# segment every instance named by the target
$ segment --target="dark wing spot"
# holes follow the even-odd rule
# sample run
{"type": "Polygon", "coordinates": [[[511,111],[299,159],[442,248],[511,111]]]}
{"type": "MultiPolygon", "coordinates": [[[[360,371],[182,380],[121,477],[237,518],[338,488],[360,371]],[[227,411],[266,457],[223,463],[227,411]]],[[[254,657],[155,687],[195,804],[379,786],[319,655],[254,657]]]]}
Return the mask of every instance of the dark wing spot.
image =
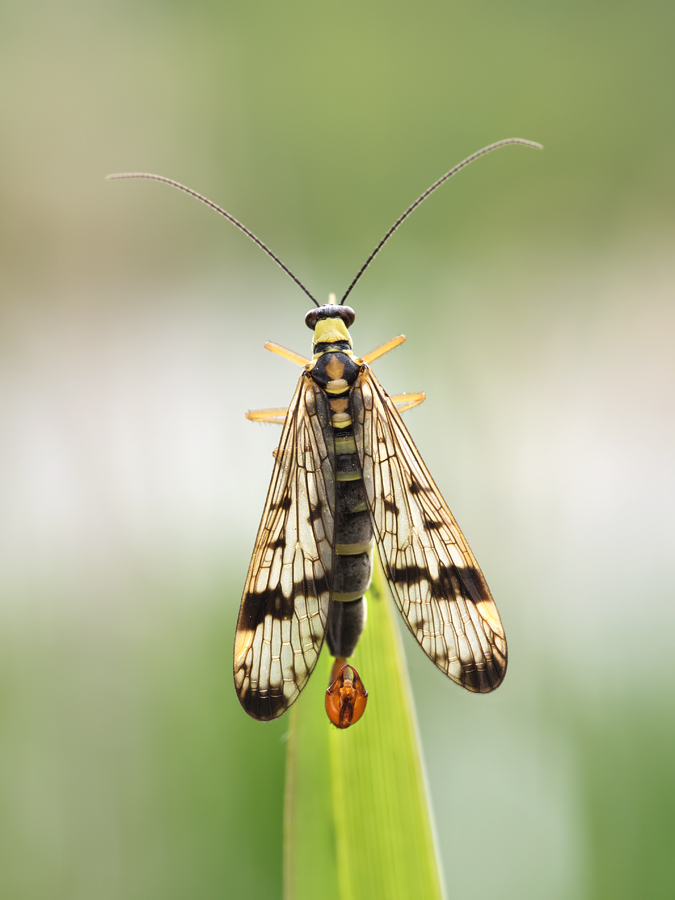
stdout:
{"type": "Polygon", "coordinates": [[[435,521],[425,516],[424,521],[424,525],[427,530],[432,531],[437,530],[441,528],[443,524],[442,522],[435,521]]]}
{"type": "Polygon", "coordinates": [[[292,618],[294,610],[294,603],[293,598],[285,598],[278,584],[275,588],[268,588],[261,592],[249,592],[243,597],[240,615],[240,621],[245,628],[255,629],[268,614],[281,619],[288,620],[292,618]]]}
{"type": "Polygon", "coordinates": [[[476,603],[479,600],[492,600],[485,578],[480,571],[474,567],[467,567],[459,570],[459,576],[469,595],[476,603]]]}
{"type": "Polygon", "coordinates": [[[240,702],[247,713],[258,720],[267,721],[274,719],[281,715],[287,707],[287,702],[282,694],[270,694],[263,696],[257,693],[247,691],[240,695],[240,702]]]}
{"type": "Polygon", "coordinates": [[[321,505],[317,505],[310,508],[310,514],[309,518],[312,523],[315,523],[322,520],[322,509],[321,505]]]}
{"type": "Polygon", "coordinates": [[[323,575],[320,577],[315,579],[314,584],[317,597],[318,596],[331,591],[332,587],[329,583],[327,576],[323,575]]]}
{"type": "Polygon", "coordinates": [[[400,511],[398,505],[393,500],[384,499],[383,505],[385,512],[391,513],[395,516],[398,516],[400,511]]]}
{"type": "Polygon", "coordinates": [[[292,503],[292,499],[290,495],[286,495],[283,499],[280,504],[280,509],[286,510],[290,509],[292,503]]]}
{"type": "Polygon", "coordinates": [[[394,583],[398,583],[415,584],[419,583],[423,580],[430,581],[431,577],[427,568],[414,565],[396,567],[392,569],[392,576],[394,583]]]}

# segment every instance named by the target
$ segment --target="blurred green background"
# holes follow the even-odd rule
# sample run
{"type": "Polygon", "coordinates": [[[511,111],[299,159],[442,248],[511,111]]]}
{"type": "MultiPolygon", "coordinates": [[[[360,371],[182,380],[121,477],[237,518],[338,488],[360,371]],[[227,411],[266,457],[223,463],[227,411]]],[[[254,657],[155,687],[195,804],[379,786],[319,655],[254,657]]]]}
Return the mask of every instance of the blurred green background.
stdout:
{"type": "Polygon", "coordinates": [[[666,0],[567,2],[352,2],[109,2],[8,0],[0,11],[1,235],[2,327],[0,333],[0,896],[9,900],[160,900],[280,897],[285,720],[263,727],[242,714],[231,684],[231,645],[240,593],[266,492],[278,430],[245,422],[244,409],[286,404],[299,372],[261,347],[268,338],[307,353],[306,297],[243,236],[198,203],[154,182],[104,182],[106,172],[147,170],[178,179],[223,205],[269,243],[320,299],[344,289],[381,235],[413,198],[457,161],[489,142],[514,135],[544,143],[545,153],[511,146],[476,163],[433,196],[395,236],[352,295],[357,353],[403,331],[409,343],[375,366],[388,391],[427,390],[427,402],[408,416],[408,425],[478,557],[502,612],[511,650],[510,676],[494,697],[473,697],[455,688],[406,642],[449,898],[672,898],[675,894],[675,707],[673,687],[674,565],[675,116],[675,6],[666,0]]]}

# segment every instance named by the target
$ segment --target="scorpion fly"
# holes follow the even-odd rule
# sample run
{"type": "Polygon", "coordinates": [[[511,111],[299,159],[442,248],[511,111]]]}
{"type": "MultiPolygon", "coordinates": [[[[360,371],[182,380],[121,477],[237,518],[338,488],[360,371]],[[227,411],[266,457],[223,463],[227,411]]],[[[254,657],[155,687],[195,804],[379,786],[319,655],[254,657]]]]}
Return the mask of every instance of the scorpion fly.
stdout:
{"type": "Polygon", "coordinates": [[[303,367],[289,407],[246,412],[247,419],[283,425],[271,481],[244,588],[234,643],[234,682],[241,705],[250,716],[265,721],[279,717],[295,702],[315,667],[324,641],[335,659],[326,696],[326,710],[332,723],[341,729],[355,723],[364,712],[368,696],[357,670],[348,663],[366,623],[366,593],[371,581],[373,548],[375,544],[394,598],[409,630],[432,662],[452,680],[471,692],[488,693],[500,686],[507,668],[507,647],[501,620],[485,579],[459,527],[425,465],[400,415],[425,399],[424,393],[389,396],[371,370],[371,363],[406,340],[402,334],[361,357],[355,355],[350,331],[356,316],[345,300],[379,251],[404,220],[438,187],[475,159],[507,144],[541,145],[514,137],[490,145],[466,158],[430,186],[392,225],[358,272],[338,304],[333,294],[323,306],[262,241],[230,214],[195,191],[165,177],[144,173],[121,173],[107,178],[148,178],[169,184],[197,198],[228,219],[273,259],[315,303],[304,319],[313,334],[311,360],[269,341],[264,347],[303,367]]]}

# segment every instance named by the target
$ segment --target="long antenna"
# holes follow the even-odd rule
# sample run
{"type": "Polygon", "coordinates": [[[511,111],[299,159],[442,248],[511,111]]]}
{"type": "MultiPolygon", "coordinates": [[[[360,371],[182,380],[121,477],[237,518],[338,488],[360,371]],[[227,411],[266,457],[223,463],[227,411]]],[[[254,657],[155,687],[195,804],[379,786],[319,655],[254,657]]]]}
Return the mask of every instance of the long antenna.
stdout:
{"type": "Polygon", "coordinates": [[[496,149],[509,144],[521,144],[543,150],[542,144],[518,138],[508,138],[489,145],[474,153],[455,166],[435,182],[410,205],[385,234],[362,266],[342,297],[340,303],[343,304],[345,300],[370,264],[388,240],[410,214],[429,196],[446,181],[462,169],[477,159],[496,149]]]}
{"type": "Polygon", "coordinates": [[[293,280],[319,308],[319,303],[309,291],[284,263],[268,248],[266,244],[262,241],[234,217],[226,211],[202,195],[178,182],[163,176],[146,173],[118,173],[105,176],[107,180],[131,178],[142,178],[154,180],[170,185],[182,191],[199,200],[223,216],[247,236],[275,261],[280,268],[293,280]]]}

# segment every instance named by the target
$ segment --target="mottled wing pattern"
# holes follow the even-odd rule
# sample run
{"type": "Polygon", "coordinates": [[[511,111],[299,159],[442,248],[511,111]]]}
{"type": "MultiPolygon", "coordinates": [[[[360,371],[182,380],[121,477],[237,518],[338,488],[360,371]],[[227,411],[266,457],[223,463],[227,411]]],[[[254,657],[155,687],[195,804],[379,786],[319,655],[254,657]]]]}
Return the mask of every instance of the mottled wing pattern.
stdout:
{"type": "Polygon", "coordinates": [[[490,692],[500,684],[506,672],[507,652],[504,631],[488,586],[464,537],[429,473],[395,406],[369,368],[365,365],[352,390],[351,403],[357,448],[362,466],[364,483],[381,561],[399,607],[410,630],[431,660],[456,683],[473,692],[490,692]]]}
{"type": "Polygon", "coordinates": [[[239,699],[246,712],[258,720],[276,719],[296,700],[315,666],[323,641],[330,607],[333,560],[333,535],[335,511],[334,452],[328,445],[324,428],[328,420],[324,395],[303,372],[288,411],[276,457],[275,466],[245,585],[236,631],[234,654],[234,680],[239,699]]]}

